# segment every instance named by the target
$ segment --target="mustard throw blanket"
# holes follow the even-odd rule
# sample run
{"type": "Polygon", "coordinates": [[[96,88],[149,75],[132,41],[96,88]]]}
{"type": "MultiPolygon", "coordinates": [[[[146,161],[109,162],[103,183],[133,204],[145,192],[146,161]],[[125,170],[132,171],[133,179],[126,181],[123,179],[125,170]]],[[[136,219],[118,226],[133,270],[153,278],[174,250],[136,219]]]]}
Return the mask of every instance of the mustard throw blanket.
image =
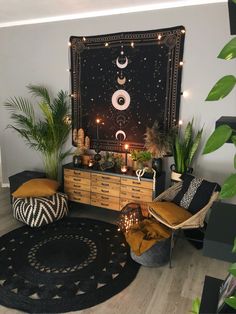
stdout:
{"type": "Polygon", "coordinates": [[[165,238],[169,238],[171,233],[170,232],[167,228],[159,223],[149,219],[145,219],[138,224],[133,225],[129,232],[125,234],[126,240],[130,246],[132,251],[137,255],[139,256],[154,245],[157,242],[164,239],[165,238]]]}

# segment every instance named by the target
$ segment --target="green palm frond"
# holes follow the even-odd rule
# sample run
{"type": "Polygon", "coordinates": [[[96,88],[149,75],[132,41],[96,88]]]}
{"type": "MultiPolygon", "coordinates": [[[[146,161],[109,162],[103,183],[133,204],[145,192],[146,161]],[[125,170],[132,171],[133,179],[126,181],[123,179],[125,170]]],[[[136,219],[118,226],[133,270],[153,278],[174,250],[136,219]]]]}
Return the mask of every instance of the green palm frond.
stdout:
{"type": "Polygon", "coordinates": [[[65,152],[62,152],[63,147],[68,137],[71,127],[65,123],[64,118],[69,112],[68,101],[68,97],[66,92],[61,91],[58,93],[56,98],[51,100],[47,89],[43,86],[29,85],[28,88],[33,95],[40,98],[40,100],[37,104],[42,114],[41,116],[36,118],[33,105],[27,100],[20,97],[19,98],[15,97],[9,99],[5,104],[5,106],[11,113],[10,117],[14,123],[9,125],[8,128],[11,128],[19,134],[24,140],[28,146],[40,152],[44,161],[46,172],[50,177],[56,178],[60,162],[69,154],[69,150],[65,152]]]}
{"type": "Polygon", "coordinates": [[[6,102],[5,103],[5,107],[12,113],[18,112],[22,112],[24,115],[28,117],[33,121],[35,120],[35,113],[32,105],[28,100],[21,97],[17,98],[18,97],[12,97],[6,102]]]}
{"type": "Polygon", "coordinates": [[[33,96],[41,98],[41,100],[48,104],[50,107],[51,102],[48,90],[44,87],[39,85],[37,85],[30,84],[26,87],[30,90],[29,91],[33,96]]]}

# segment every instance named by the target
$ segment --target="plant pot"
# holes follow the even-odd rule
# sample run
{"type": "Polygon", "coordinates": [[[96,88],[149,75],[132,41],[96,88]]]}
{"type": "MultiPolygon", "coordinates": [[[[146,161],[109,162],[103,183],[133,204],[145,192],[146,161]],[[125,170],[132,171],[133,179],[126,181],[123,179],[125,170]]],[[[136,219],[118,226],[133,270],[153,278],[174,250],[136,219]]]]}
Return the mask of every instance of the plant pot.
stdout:
{"type": "Polygon", "coordinates": [[[181,177],[182,173],[175,172],[173,169],[171,172],[171,181],[175,182],[179,182],[182,181],[180,177],[181,177]]]}
{"type": "MultiPolygon", "coordinates": [[[[181,178],[180,178],[183,173],[178,173],[180,172],[175,171],[175,164],[173,164],[170,166],[171,172],[171,181],[175,182],[179,182],[182,181],[181,178]]],[[[193,172],[193,168],[189,167],[185,173],[187,173],[191,174],[193,172]]]]}
{"type": "Polygon", "coordinates": [[[152,167],[159,175],[162,171],[162,158],[153,158],[152,161],[152,167]]]}
{"type": "Polygon", "coordinates": [[[139,169],[143,169],[144,166],[142,162],[134,160],[132,162],[132,167],[133,171],[135,171],[139,169]]]}

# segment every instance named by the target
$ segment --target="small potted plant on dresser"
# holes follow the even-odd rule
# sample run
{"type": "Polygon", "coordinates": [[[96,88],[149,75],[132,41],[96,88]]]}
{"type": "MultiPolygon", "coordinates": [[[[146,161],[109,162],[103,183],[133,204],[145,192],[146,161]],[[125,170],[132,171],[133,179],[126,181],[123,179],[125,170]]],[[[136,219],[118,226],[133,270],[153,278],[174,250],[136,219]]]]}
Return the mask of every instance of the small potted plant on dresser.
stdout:
{"type": "Polygon", "coordinates": [[[172,152],[174,159],[174,164],[171,165],[171,181],[181,181],[180,176],[184,173],[190,173],[194,170],[191,168],[193,160],[198,150],[202,135],[203,129],[194,132],[193,128],[193,124],[194,120],[192,118],[192,121],[188,123],[182,135],[181,132],[177,132],[173,138],[172,145],[172,152]]]}
{"type": "Polygon", "coordinates": [[[132,165],[133,170],[135,171],[139,169],[143,169],[146,166],[150,166],[150,162],[152,158],[152,156],[150,152],[148,151],[140,150],[132,150],[131,153],[131,158],[133,162],[132,165]]]}

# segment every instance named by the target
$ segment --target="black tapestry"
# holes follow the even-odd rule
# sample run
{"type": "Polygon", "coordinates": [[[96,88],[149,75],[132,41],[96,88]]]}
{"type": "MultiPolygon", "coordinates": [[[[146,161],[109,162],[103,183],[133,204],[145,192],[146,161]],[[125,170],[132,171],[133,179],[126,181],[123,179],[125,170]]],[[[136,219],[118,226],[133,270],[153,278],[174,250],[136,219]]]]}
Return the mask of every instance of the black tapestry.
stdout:
{"type": "Polygon", "coordinates": [[[78,37],[72,36],[70,40],[71,46],[71,88],[73,132],[73,144],[76,145],[76,136],[78,129],[83,128],[86,136],[91,139],[91,148],[95,148],[98,141],[100,150],[123,151],[124,144],[127,143],[131,149],[144,148],[144,135],[147,127],[151,127],[158,120],[161,130],[167,130],[177,124],[179,116],[182,65],[185,30],[182,25],[174,28],[137,32],[131,32],[85,37],[78,37]]]}

